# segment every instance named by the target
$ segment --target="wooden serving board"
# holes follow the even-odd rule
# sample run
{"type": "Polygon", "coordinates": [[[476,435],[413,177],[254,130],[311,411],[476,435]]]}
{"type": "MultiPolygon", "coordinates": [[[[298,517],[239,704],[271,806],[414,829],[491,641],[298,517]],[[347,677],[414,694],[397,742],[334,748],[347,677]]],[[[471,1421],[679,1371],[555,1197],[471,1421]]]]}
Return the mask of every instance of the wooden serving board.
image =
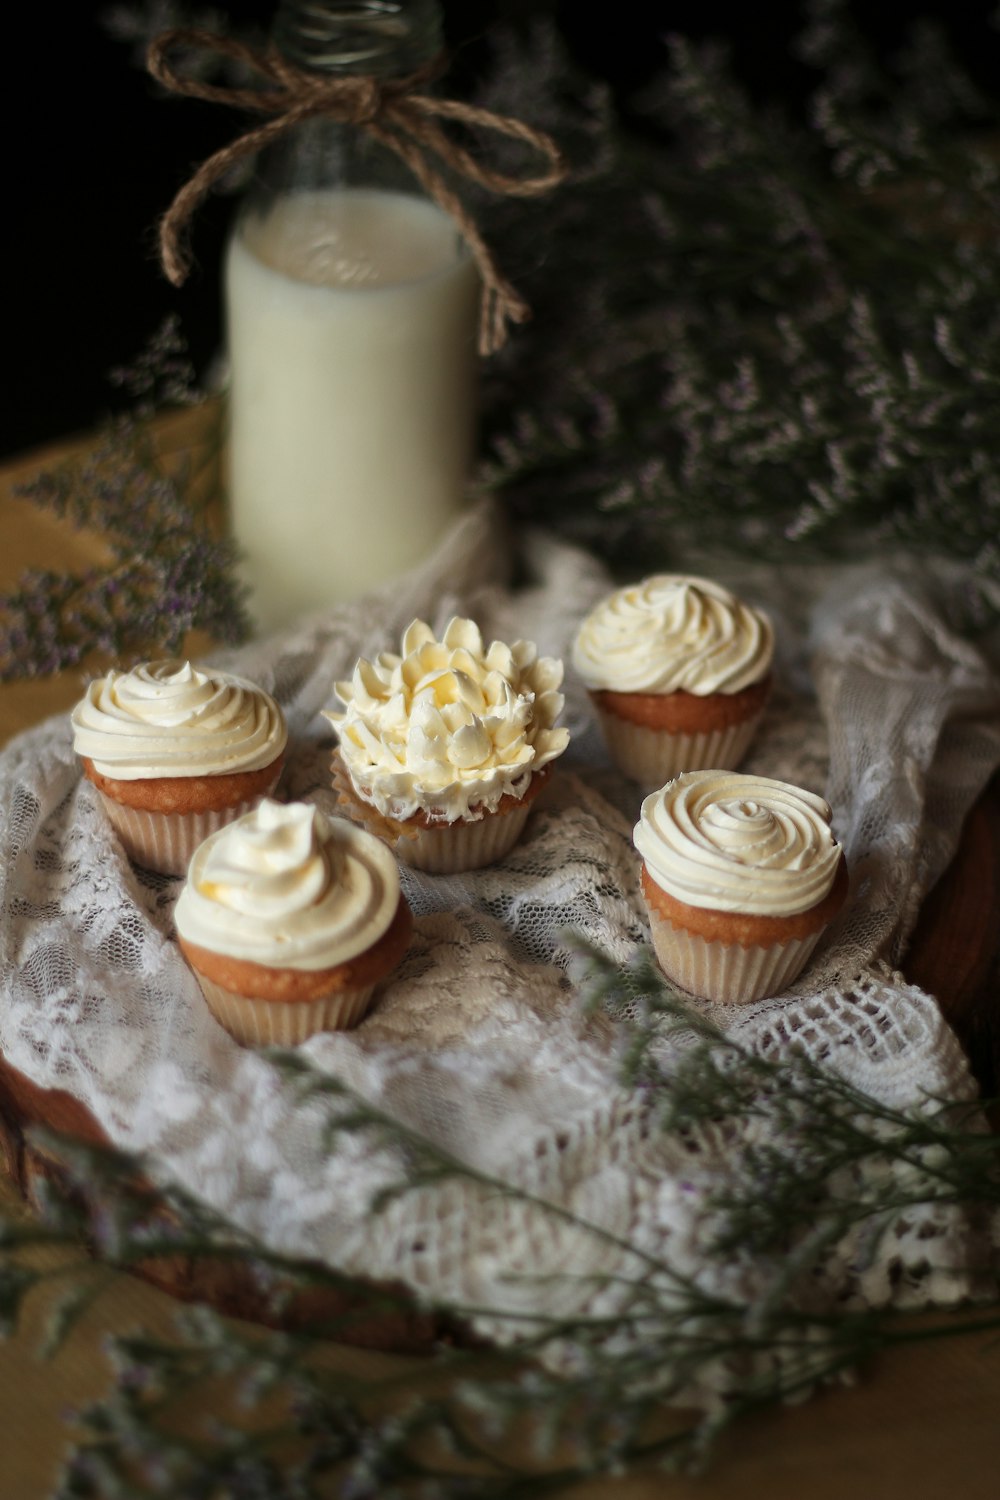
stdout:
{"type": "MultiPolygon", "coordinates": [[[[1000,779],[998,775],[970,813],[955,860],[925,902],[905,967],[907,977],[936,997],[965,1048],[984,1095],[990,1099],[1000,1092],[1000,1000],[994,988],[1000,954],[1000,779]]],[[[27,1201],[34,1201],[40,1181],[60,1178],[58,1165],[25,1136],[27,1129],[36,1124],[89,1143],[108,1144],[106,1134],[85,1107],[66,1091],[42,1089],[0,1057],[0,1144],[8,1174],[27,1201]]],[[[416,1311],[382,1307],[359,1317],[349,1294],[324,1290],[292,1295],[280,1313],[282,1327],[308,1326],[350,1314],[350,1324],[337,1329],[337,1341],[372,1348],[413,1351],[429,1349],[444,1338],[461,1334],[416,1311]]],[[[144,1264],[139,1273],[181,1299],[206,1301],[221,1311],[258,1322],[275,1323],[271,1298],[264,1294],[249,1268],[204,1258],[176,1256],[144,1264]]],[[[386,1288],[397,1299],[400,1289],[386,1288]]]]}
{"type": "Polygon", "coordinates": [[[1000,1095],[1000,858],[1000,773],[996,774],[969,814],[954,861],[926,898],[903,966],[907,977],[936,998],[963,1046],[984,1097],[992,1101],[1000,1095]]]}

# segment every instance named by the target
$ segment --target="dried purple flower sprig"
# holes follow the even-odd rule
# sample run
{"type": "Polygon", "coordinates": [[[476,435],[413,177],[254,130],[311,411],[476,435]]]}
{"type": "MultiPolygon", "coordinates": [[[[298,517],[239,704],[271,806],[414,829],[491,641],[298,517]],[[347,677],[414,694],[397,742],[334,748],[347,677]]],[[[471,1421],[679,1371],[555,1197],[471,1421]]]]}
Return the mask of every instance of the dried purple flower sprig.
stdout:
{"type": "Polygon", "coordinates": [[[0,597],[0,682],[48,675],[98,656],[122,663],[145,655],[178,653],[189,631],[199,629],[220,642],[237,644],[250,633],[241,587],[235,580],[233,543],[214,535],[206,511],[192,504],[192,461],[168,469],[144,420],[129,416],[112,421],[95,451],[45,471],[18,492],[71,524],[99,534],[107,553],[107,563],[69,576],[42,569],[24,573],[16,590],[0,597]]]}
{"type": "MultiPolygon", "coordinates": [[[[498,206],[505,264],[536,266],[523,281],[537,316],[532,336],[519,339],[491,373],[485,481],[515,510],[631,563],[665,562],[705,547],[779,559],[899,545],[964,559],[984,578],[1000,579],[1000,442],[995,416],[1000,379],[1000,260],[994,252],[1000,221],[1000,111],[950,64],[944,38],[925,27],[915,32],[893,75],[878,64],[851,24],[843,0],[814,0],[798,50],[819,78],[807,124],[754,104],[735,80],[724,49],[672,39],[670,68],[642,100],[648,134],[624,130],[607,109],[573,107],[574,90],[548,36],[534,50],[546,58],[550,129],[562,140],[590,135],[593,159],[584,176],[546,207],[546,257],[539,263],[526,237],[538,228],[507,205],[498,206]]],[[[538,88],[538,72],[501,54],[503,73],[493,88],[518,109],[517,79],[538,88]]]]}
{"type": "Polygon", "coordinates": [[[116,368],[110,372],[111,383],[122,389],[133,398],[132,414],[137,418],[148,419],[164,408],[195,406],[205,400],[205,393],[198,383],[197,376],[177,314],[169,314],[130,365],[116,368]]]}
{"type": "MultiPolygon", "coordinates": [[[[707,548],[780,560],[903,546],[962,560],[986,583],[1000,582],[1000,256],[1000,111],[951,64],[943,37],[927,26],[915,29],[893,77],[877,64],[849,20],[845,0],[813,0],[798,51],[818,75],[808,125],[755,105],[736,82],[723,49],[673,38],[671,68],[645,95],[646,131],[623,126],[607,89],[574,69],[552,26],[535,26],[527,41],[500,32],[494,37],[495,73],[477,91],[477,102],[530,119],[552,133],[577,162],[576,181],[546,203],[544,231],[520,201],[494,203],[486,226],[500,260],[522,284],[536,314],[532,329],[490,363],[485,377],[483,483],[514,512],[581,540],[626,567],[670,565],[707,548]]],[[[161,401],[185,400],[192,389],[176,328],[167,328],[129,377],[138,419],[110,430],[101,453],[73,470],[43,476],[24,493],[107,534],[110,567],[72,580],[35,572],[0,603],[0,680],[75,666],[94,648],[120,657],[153,642],[170,651],[192,625],[234,642],[247,630],[230,549],[187,508],[183,475],[167,475],[141,444],[141,420],[161,401]]],[[[989,588],[972,600],[972,623],[991,615],[989,588]]]]}

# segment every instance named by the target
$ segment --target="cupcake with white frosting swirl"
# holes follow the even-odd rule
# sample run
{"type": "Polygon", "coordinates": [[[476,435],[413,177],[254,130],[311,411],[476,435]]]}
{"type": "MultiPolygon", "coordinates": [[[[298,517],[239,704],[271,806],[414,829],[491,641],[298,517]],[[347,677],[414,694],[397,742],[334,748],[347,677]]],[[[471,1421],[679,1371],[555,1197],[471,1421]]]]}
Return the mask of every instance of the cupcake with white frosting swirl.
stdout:
{"type": "Polygon", "coordinates": [[[714,582],[685,575],[659,574],[620,589],[601,601],[582,621],[572,648],[572,666],[589,690],[610,754],[618,767],[645,787],[656,786],[684,770],[737,766],[747,752],[770,694],[774,636],[768,616],[714,582]]]}
{"type": "Polygon", "coordinates": [[[390,843],[402,861],[437,874],[475,868],[502,858],[521,834],[531,803],[546,781],[551,763],[567,747],[568,732],[554,723],[562,708],[562,663],[539,655],[531,642],[485,644],[473,620],[455,617],[438,640],[430,626],[415,619],[404,632],[400,654],[382,653],[373,662],[361,657],[350,678],[334,687],[345,711],[325,713],[338,733],[339,750],[334,762],[335,781],[349,810],[390,843]]]}
{"type": "Polygon", "coordinates": [[[114,671],[92,682],[71,716],[74,750],[80,756],[84,775],[95,787],[129,857],[144,867],[165,874],[182,875],[196,846],[211,833],[252,808],[260,798],[274,790],[282,769],[287,738],[284,716],[275,701],[258,687],[236,676],[175,659],[143,662],[130,671],[114,671]]]}
{"type": "Polygon", "coordinates": [[[377,839],[343,819],[329,819],[309,803],[282,804],[266,798],[255,809],[211,836],[195,852],[174,913],[179,943],[217,1020],[240,1042],[256,1045],[295,1045],[320,1030],[345,1029],[357,1024],[369,1007],[375,987],[399,962],[408,945],[413,924],[392,853],[377,839]]]}
{"type": "Polygon", "coordinates": [[[746,1003],[782,992],[804,968],[822,934],[847,899],[848,876],[842,851],[831,830],[831,809],[815,794],[776,780],[726,771],[701,770],[682,774],[644,800],[633,840],[643,860],[642,883],[656,955],[666,975],[683,989],[714,1002],[746,1003]]]}

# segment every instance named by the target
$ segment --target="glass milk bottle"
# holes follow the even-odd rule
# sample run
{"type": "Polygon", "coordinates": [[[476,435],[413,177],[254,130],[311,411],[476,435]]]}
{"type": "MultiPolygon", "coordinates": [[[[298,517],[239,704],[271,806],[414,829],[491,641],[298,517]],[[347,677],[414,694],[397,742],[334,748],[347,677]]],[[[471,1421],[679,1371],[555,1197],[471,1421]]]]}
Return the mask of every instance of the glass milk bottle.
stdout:
{"type": "MultiPolygon", "coordinates": [[[[305,120],[261,155],[256,182],[231,235],[226,260],[226,302],[230,367],[230,518],[257,627],[267,629],[358,594],[418,562],[431,550],[460,508],[473,449],[477,376],[478,273],[453,220],[431,201],[398,158],[359,128],[322,118],[305,120]]],[[[300,68],[383,77],[407,75],[437,54],[441,27],[435,0],[359,0],[282,0],[272,36],[283,55],[300,68]]]]}

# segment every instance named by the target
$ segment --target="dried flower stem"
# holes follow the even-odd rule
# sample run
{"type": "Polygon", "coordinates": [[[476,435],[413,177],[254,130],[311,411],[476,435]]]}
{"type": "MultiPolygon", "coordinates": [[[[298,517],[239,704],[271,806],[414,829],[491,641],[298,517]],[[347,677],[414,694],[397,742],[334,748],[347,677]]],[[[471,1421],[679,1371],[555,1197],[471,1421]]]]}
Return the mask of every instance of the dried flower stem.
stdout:
{"type": "MultiPolygon", "coordinates": [[[[575,1279],[618,1298],[614,1314],[531,1312],[450,1304],[433,1309],[458,1326],[483,1318],[510,1331],[493,1348],[451,1347],[417,1371],[359,1382],[315,1361],[318,1342],[343,1330],[341,1323],[300,1333],[248,1332],[203,1309],[180,1317],[173,1342],[138,1335],[115,1340],[116,1389],[81,1416],[87,1436],[71,1456],[60,1495],[127,1493],[136,1465],[163,1469],[163,1493],[195,1493],[255,1473],[270,1494],[477,1497],[550,1493],[588,1474],[704,1464],[722,1431],[747,1412],[840,1378],[889,1345],[1000,1328],[996,1265],[978,1267],[984,1304],[935,1325],[885,1309],[818,1306],[809,1290],[831,1253],[856,1257],[859,1271],[905,1212],[937,1202],[975,1218],[1000,1209],[1000,1141],[985,1132],[969,1101],[927,1100],[913,1110],[895,1109],[865,1095],[801,1053],[774,1062],[740,1047],[682,1004],[646,958],[622,972],[589,953],[588,1004],[639,1017],[622,1027],[622,1082],[644,1096],[652,1126],[682,1140],[708,1126],[723,1135],[733,1167],[706,1189],[715,1229],[702,1246],[708,1265],[752,1264],[758,1269],[755,1298],[709,1290],[657,1255],[465,1163],[362,1099],[296,1054],[272,1054],[287,1083],[324,1114],[328,1149],[359,1133],[399,1162],[398,1182],[370,1202],[373,1225],[398,1193],[434,1193],[455,1179],[514,1198],[627,1255],[628,1270],[575,1279]],[[235,1382],[245,1409],[238,1425],[177,1437],[176,1405],[222,1378],[235,1382]],[[706,1375],[718,1398],[696,1415],[678,1416],[706,1375]],[[528,1420],[532,1437],[522,1465],[509,1459],[510,1436],[528,1420]],[[427,1442],[456,1456],[453,1465],[427,1461],[427,1442]]],[[[158,1196],[140,1185],[139,1163],[116,1153],[49,1139],[46,1145],[82,1192],[42,1194],[47,1225],[8,1225],[3,1235],[0,1312],[9,1328],[39,1277],[26,1253],[43,1242],[71,1246],[83,1231],[102,1260],[123,1267],[160,1255],[201,1253],[248,1261],[277,1288],[299,1283],[351,1291],[365,1312],[403,1305],[397,1296],[326,1267],[303,1263],[254,1243],[179,1189],[158,1196]]],[[[69,1265],[70,1298],[58,1311],[54,1342],[90,1301],[69,1265]]]]}

